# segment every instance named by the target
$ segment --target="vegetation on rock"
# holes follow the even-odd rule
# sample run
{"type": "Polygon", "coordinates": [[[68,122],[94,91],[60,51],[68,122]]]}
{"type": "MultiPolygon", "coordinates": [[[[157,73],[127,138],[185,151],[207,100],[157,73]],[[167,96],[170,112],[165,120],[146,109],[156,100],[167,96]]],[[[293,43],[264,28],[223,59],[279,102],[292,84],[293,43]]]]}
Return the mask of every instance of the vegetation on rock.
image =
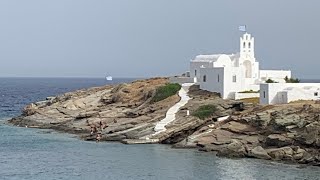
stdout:
{"type": "Polygon", "coordinates": [[[259,104],[259,99],[260,101],[259,97],[253,97],[251,98],[245,98],[241,99],[242,102],[247,103],[259,104]]]}
{"type": "Polygon", "coordinates": [[[215,105],[203,105],[201,106],[192,113],[192,115],[197,117],[201,119],[203,119],[207,118],[211,116],[215,113],[217,109],[215,105]]]}
{"type": "Polygon", "coordinates": [[[271,79],[267,79],[266,82],[267,83],[279,83],[271,79]]]}
{"type": "Polygon", "coordinates": [[[158,88],[157,89],[155,95],[152,100],[152,102],[157,102],[165,99],[176,94],[177,94],[177,92],[181,89],[181,85],[177,83],[171,83],[169,84],[164,85],[166,86],[162,86],[158,88]]]}
{"type": "Polygon", "coordinates": [[[288,78],[287,75],[284,79],[286,83],[298,83],[301,81],[297,78],[288,78]]]}

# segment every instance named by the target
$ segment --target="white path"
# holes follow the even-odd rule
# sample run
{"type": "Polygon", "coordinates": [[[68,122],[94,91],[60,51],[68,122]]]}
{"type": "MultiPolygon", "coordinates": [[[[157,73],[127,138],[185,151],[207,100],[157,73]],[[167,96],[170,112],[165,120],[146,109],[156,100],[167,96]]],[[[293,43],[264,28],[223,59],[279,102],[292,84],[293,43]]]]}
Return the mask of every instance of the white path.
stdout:
{"type": "Polygon", "coordinates": [[[171,122],[175,120],[175,116],[177,112],[178,112],[180,108],[187,104],[190,99],[191,99],[188,95],[189,87],[195,83],[184,83],[181,88],[178,94],[181,98],[180,101],[173,106],[167,111],[166,116],[164,119],[157,123],[154,129],[156,132],[152,135],[155,135],[160,133],[166,130],[165,126],[169,124],[171,122]]]}

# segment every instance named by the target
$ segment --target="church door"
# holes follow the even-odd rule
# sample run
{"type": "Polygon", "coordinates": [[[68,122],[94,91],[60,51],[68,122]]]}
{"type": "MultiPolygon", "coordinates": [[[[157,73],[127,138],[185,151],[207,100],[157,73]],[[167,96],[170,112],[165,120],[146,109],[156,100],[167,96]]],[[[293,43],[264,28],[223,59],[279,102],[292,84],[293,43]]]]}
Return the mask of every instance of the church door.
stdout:
{"type": "Polygon", "coordinates": [[[245,60],[247,61],[244,61],[243,65],[245,70],[245,78],[252,78],[252,66],[250,61],[249,60],[245,60]]]}

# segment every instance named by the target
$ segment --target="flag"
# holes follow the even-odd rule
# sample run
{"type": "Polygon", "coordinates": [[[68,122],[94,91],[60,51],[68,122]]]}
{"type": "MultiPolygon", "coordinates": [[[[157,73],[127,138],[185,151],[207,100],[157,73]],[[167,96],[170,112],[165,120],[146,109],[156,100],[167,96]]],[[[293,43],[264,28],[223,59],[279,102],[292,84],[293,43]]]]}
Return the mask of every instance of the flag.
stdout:
{"type": "Polygon", "coordinates": [[[245,25],[241,25],[240,27],[239,25],[239,31],[245,32],[246,30],[246,26],[245,25]]]}

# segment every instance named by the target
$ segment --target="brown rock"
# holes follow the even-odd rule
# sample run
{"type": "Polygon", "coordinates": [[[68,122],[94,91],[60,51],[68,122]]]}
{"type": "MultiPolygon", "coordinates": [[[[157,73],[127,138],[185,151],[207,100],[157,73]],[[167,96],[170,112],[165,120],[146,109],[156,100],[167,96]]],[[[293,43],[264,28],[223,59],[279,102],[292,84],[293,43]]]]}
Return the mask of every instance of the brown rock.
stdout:
{"type": "Polygon", "coordinates": [[[267,149],[268,154],[274,159],[277,160],[288,160],[292,159],[293,154],[294,152],[292,148],[288,147],[281,147],[283,148],[267,149]]]}
{"type": "Polygon", "coordinates": [[[309,145],[313,145],[317,147],[320,147],[320,141],[319,137],[320,131],[320,122],[315,122],[308,124],[303,131],[303,132],[300,133],[296,139],[298,141],[303,144],[309,145]]]}
{"type": "Polygon", "coordinates": [[[266,113],[257,113],[255,118],[250,121],[252,122],[249,122],[255,126],[260,127],[266,127],[269,123],[271,119],[270,114],[266,113]]]}
{"type": "Polygon", "coordinates": [[[315,161],[315,157],[313,156],[309,153],[305,152],[303,158],[298,162],[301,163],[305,163],[303,164],[309,163],[313,163],[315,161]]]}
{"type": "Polygon", "coordinates": [[[260,146],[258,146],[254,148],[249,151],[248,154],[251,157],[253,157],[261,159],[271,159],[271,158],[265,149],[264,149],[260,146]]]}
{"type": "Polygon", "coordinates": [[[303,158],[305,156],[306,152],[305,150],[300,148],[299,146],[297,150],[296,149],[294,156],[293,154],[293,158],[296,160],[299,160],[303,158]]]}
{"type": "Polygon", "coordinates": [[[246,150],[244,146],[240,141],[236,140],[233,139],[231,143],[223,146],[219,151],[217,154],[218,156],[233,157],[245,157],[247,154],[246,150]]]}
{"type": "Polygon", "coordinates": [[[220,128],[223,129],[236,133],[242,133],[246,134],[247,132],[251,132],[256,130],[251,126],[247,124],[244,124],[239,122],[233,121],[231,121],[226,124],[225,124],[220,128]]]}
{"type": "Polygon", "coordinates": [[[269,135],[266,139],[265,145],[266,144],[268,146],[285,147],[283,146],[291,145],[293,141],[292,139],[284,137],[283,135],[276,134],[273,134],[269,135]]]}

